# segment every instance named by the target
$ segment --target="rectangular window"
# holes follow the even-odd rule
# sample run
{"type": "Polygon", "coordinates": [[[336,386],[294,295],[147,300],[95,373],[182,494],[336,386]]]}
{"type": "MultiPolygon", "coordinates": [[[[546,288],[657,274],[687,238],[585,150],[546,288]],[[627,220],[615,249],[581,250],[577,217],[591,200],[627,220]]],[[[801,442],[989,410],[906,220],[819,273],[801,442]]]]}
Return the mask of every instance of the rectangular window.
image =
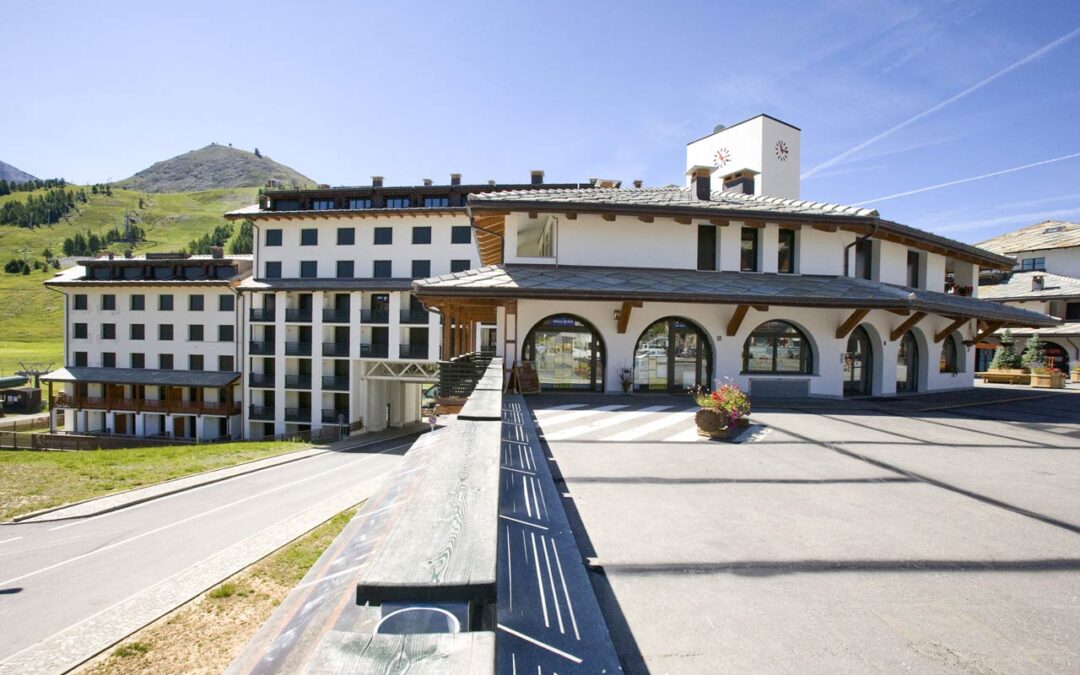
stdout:
{"type": "Polygon", "coordinates": [[[336,266],[336,277],[340,279],[349,279],[354,278],[354,261],[350,260],[345,261],[337,261],[336,266]]]}
{"type": "Polygon", "coordinates": [[[300,278],[316,278],[318,275],[318,266],[317,261],[301,261],[300,266],[300,278]]]}
{"type": "Polygon", "coordinates": [[[779,273],[795,273],[796,249],[796,238],[797,234],[795,230],[781,228],[778,232],[778,266],[777,268],[779,273]]]}
{"type": "Polygon", "coordinates": [[[172,311],[174,305],[173,300],[173,296],[169,294],[159,296],[158,311],[172,311]]]}
{"type": "Polygon", "coordinates": [[[145,369],[145,354],[141,353],[130,353],[130,367],[134,369],[145,369]]]}
{"type": "Polygon", "coordinates": [[[385,199],[385,208],[392,209],[398,209],[409,208],[411,204],[409,197],[389,197],[385,199]]]}
{"type": "Polygon", "coordinates": [[[1021,261],[1021,269],[1024,271],[1045,271],[1045,257],[1037,257],[1035,258],[1026,258],[1021,261]]]}
{"type": "Polygon", "coordinates": [[[548,216],[535,220],[531,219],[517,224],[517,256],[522,257],[540,257],[549,258],[555,256],[558,221],[555,217],[548,216]]]}
{"type": "Polygon", "coordinates": [[[353,198],[349,200],[349,209],[368,209],[372,208],[372,200],[369,198],[353,198]]]}
{"type": "Polygon", "coordinates": [[[299,201],[295,199],[274,199],[272,206],[274,211],[294,211],[300,209],[299,201]]]}
{"type": "Polygon", "coordinates": [[[1065,321],[1080,321],[1080,302],[1071,302],[1066,304],[1065,321]]]}
{"type": "Polygon", "coordinates": [[[269,247],[275,247],[282,246],[282,229],[267,229],[265,232],[265,245],[269,247]]]}
{"type": "Polygon", "coordinates": [[[112,352],[102,352],[102,367],[109,368],[116,368],[116,354],[112,352]]]}
{"type": "Polygon", "coordinates": [[[740,265],[740,271],[749,272],[754,272],[758,271],[758,255],[759,229],[755,228],[743,227],[741,234],[740,265]]]}
{"type": "Polygon", "coordinates": [[[420,279],[430,277],[431,265],[430,260],[414,260],[412,263],[411,275],[413,279],[420,279]]]}
{"type": "Polygon", "coordinates": [[[373,265],[373,277],[378,278],[392,278],[392,262],[387,260],[376,260],[373,265]]]}
{"type": "Polygon", "coordinates": [[[201,294],[194,294],[189,297],[189,311],[204,311],[204,296],[201,294]]]}
{"type": "Polygon", "coordinates": [[[412,229],[412,244],[431,244],[431,226],[414,226],[412,229]]]}
{"type": "Polygon", "coordinates": [[[337,245],[355,245],[355,228],[351,227],[342,227],[337,229],[337,245]]]}
{"type": "Polygon", "coordinates": [[[391,245],[393,238],[393,229],[390,227],[374,227],[374,245],[391,245]]]}
{"type": "Polygon", "coordinates": [[[280,279],[282,276],[282,265],[280,261],[267,261],[265,264],[265,273],[264,277],[268,279],[280,279]]]}
{"type": "Polygon", "coordinates": [[[159,354],[159,369],[166,370],[172,370],[174,366],[174,360],[172,354],[159,354]]]}
{"type": "Polygon", "coordinates": [[[74,366],[79,367],[86,367],[88,364],[88,356],[87,352],[78,351],[74,353],[74,366]]]}
{"type": "Polygon", "coordinates": [[[135,294],[130,297],[130,309],[133,311],[145,311],[145,296],[141,294],[135,294]]]}
{"type": "Polygon", "coordinates": [[[159,341],[170,341],[174,339],[174,328],[172,324],[159,324],[158,337],[159,341]]]}
{"type": "Polygon", "coordinates": [[[469,244],[472,242],[470,226],[452,226],[451,231],[451,244],[469,244]]]}
{"type": "Polygon", "coordinates": [[[300,246],[314,246],[318,244],[318,229],[314,228],[305,228],[300,231],[301,236],[300,241],[300,246]]]}
{"type": "Polygon", "coordinates": [[[456,273],[465,271],[471,268],[471,261],[467,259],[459,259],[457,260],[451,260],[450,265],[451,273],[456,273]]]}
{"type": "Polygon", "coordinates": [[[116,298],[114,294],[104,294],[102,297],[102,310],[116,310],[116,298]]]}
{"type": "Polygon", "coordinates": [[[219,296],[219,311],[234,311],[235,307],[235,296],[231,294],[223,294],[219,296]]]}
{"type": "Polygon", "coordinates": [[[697,269],[700,271],[716,271],[716,240],[717,228],[713,225],[699,225],[697,235],[697,269]]]}
{"type": "Polygon", "coordinates": [[[73,309],[78,310],[87,310],[88,307],[87,296],[86,294],[75,294],[73,297],[73,309]]]}
{"type": "Polygon", "coordinates": [[[220,355],[218,358],[218,370],[224,372],[230,372],[234,371],[234,357],[230,355],[220,355]]]}
{"type": "Polygon", "coordinates": [[[855,265],[854,276],[868,280],[872,278],[873,264],[873,246],[871,240],[859,240],[855,247],[855,265]]]}
{"type": "Polygon", "coordinates": [[[312,202],[312,210],[330,210],[334,209],[334,203],[332,199],[313,199],[312,202]]]}
{"type": "Polygon", "coordinates": [[[200,354],[191,354],[189,358],[188,370],[195,371],[200,371],[204,370],[204,357],[200,354]]]}
{"type": "Polygon", "coordinates": [[[130,340],[145,340],[145,324],[130,324],[130,340]]]}
{"type": "Polygon", "coordinates": [[[201,342],[204,338],[204,329],[202,325],[198,324],[193,324],[188,326],[188,340],[201,342]]]}
{"type": "Polygon", "coordinates": [[[909,250],[907,253],[907,286],[914,288],[920,288],[920,254],[916,251],[909,250]]]}
{"type": "Polygon", "coordinates": [[[73,326],[74,339],[88,339],[88,324],[84,323],[74,323],[73,326]]]}
{"type": "Polygon", "coordinates": [[[434,208],[449,207],[449,196],[445,197],[424,197],[424,206],[428,208],[434,208]]]}
{"type": "Polygon", "coordinates": [[[116,325],[113,323],[103,323],[101,326],[102,339],[112,340],[116,339],[116,325]]]}
{"type": "Polygon", "coordinates": [[[234,339],[234,326],[230,324],[220,324],[218,327],[218,342],[232,342],[234,339]]]}

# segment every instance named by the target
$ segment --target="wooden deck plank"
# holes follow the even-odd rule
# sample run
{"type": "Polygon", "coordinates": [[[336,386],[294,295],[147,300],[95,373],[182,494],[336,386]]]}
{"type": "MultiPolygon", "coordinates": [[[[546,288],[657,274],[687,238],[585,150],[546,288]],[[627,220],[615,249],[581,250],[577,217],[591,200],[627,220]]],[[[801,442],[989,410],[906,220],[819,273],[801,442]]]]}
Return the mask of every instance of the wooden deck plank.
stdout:
{"type": "Polygon", "coordinates": [[[475,632],[452,634],[372,635],[334,631],[325,637],[306,672],[313,673],[365,673],[378,674],[407,673],[419,675],[426,673],[494,673],[495,645],[494,634],[490,632],[475,632]]]}

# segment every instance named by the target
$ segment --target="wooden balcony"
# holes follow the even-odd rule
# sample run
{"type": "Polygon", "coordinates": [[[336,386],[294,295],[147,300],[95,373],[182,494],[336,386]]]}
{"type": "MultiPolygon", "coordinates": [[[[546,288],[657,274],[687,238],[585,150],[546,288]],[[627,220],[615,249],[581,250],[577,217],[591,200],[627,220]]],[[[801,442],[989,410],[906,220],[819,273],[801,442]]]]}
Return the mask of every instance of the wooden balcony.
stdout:
{"type": "Polygon", "coordinates": [[[214,402],[124,398],[120,397],[82,397],[59,394],[53,397],[52,406],[60,408],[149,413],[229,416],[240,413],[241,409],[239,402],[214,402]]]}

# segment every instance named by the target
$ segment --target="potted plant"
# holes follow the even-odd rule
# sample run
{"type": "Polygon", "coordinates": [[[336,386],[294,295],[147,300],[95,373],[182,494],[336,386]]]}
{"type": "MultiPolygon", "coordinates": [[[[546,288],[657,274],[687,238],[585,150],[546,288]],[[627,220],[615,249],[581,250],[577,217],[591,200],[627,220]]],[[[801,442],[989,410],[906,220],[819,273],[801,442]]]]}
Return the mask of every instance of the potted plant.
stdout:
{"type": "Polygon", "coordinates": [[[623,393],[628,394],[632,392],[633,383],[633,374],[631,369],[625,367],[620,369],[620,380],[623,393]]]}
{"type": "Polygon", "coordinates": [[[1072,366],[1071,375],[1071,382],[1076,383],[1080,383],[1080,364],[1072,366]]]}
{"type": "Polygon", "coordinates": [[[1039,364],[1032,367],[1031,372],[1031,386],[1034,388],[1064,388],[1064,374],[1056,368],[1043,364],[1039,364]]]}
{"type": "Polygon", "coordinates": [[[746,394],[734,382],[726,382],[718,385],[714,391],[710,392],[700,387],[691,390],[692,397],[700,408],[695,415],[695,422],[700,435],[712,438],[728,438],[734,429],[749,425],[750,401],[746,394]]]}

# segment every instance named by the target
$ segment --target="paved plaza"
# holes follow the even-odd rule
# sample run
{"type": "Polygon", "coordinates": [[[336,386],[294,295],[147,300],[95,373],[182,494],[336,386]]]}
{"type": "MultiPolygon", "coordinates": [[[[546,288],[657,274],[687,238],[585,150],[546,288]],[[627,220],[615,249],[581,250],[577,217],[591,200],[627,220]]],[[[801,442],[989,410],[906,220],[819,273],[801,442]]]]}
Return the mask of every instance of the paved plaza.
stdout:
{"type": "Polygon", "coordinates": [[[1014,673],[1075,672],[1080,668],[1080,395],[1005,388],[887,401],[805,403],[756,409],[752,419],[761,425],[741,444],[714,442],[695,436],[689,398],[674,396],[532,396],[528,402],[549,449],[584,556],[592,562],[593,580],[622,661],[634,673],[788,672],[873,673],[914,672],[1014,673]]]}

